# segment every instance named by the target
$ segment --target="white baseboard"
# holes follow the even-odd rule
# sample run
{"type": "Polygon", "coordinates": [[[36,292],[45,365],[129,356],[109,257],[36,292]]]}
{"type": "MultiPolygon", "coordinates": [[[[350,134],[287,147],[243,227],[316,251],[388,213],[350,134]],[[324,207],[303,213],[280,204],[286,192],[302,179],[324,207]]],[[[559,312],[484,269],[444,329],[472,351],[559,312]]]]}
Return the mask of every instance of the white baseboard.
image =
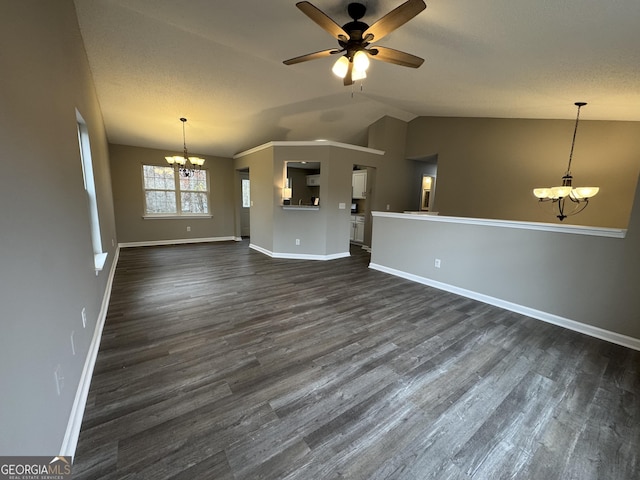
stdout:
{"type": "Polygon", "coordinates": [[[119,257],[120,246],[116,250],[107,281],[101,307],[96,323],[92,339],[85,361],[79,384],[76,393],[60,452],[60,456],[69,456],[74,457],[79,437],[83,417],[93,372],[97,357],[102,334],[107,314],[112,289],[113,281],[119,257]]]}
{"type": "Polygon", "coordinates": [[[272,257],[272,252],[269,251],[261,247],[251,243],[249,244],[249,248],[254,250],[265,255],[272,257]]]}
{"type": "Polygon", "coordinates": [[[250,248],[273,258],[282,259],[291,259],[308,260],[325,261],[348,257],[350,256],[350,252],[344,252],[333,254],[326,255],[308,254],[299,254],[285,253],[273,252],[265,249],[254,244],[250,244],[249,247],[250,248]]]}
{"type": "Polygon", "coordinates": [[[127,242],[117,244],[121,248],[155,246],[172,245],[196,243],[222,242],[225,241],[240,241],[240,238],[233,236],[226,236],[224,237],[192,238],[186,239],[159,240],[136,242],[127,242]]]}
{"type": "Polygon", "coordinates": [[[369,268],[449,292],[495,306],[559,326],[616,344],[640,351],[640,339],[613,332],[553,314],[528,307],[455,286],[398,270],[370,262],[369,268]]]}

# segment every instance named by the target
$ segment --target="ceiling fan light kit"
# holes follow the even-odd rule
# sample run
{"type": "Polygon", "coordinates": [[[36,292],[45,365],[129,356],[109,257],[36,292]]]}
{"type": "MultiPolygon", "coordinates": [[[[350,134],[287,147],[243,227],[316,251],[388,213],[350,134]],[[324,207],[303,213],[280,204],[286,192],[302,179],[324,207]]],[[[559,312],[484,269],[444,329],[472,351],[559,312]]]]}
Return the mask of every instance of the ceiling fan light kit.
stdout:
{"type": "Polygon", "coordinates": [[[295,5],[314,22],[329,33],[338,41],[339,47],[320,51],[292,58],[283,62],[286,66],[338,54],[343,54],[334,64],[332,70],[335,75],[342,79],[345,86],[351,85],[357,80],[366,78],[366,72],[369,66],[369,57],[385,62],[413,68],[419,68],[424,61],[422,58],[400,51],[380,46],[370,47],[371,43],[379,40],[410,20],[427,7],[423,0],[408,0],[381,18],[371,26],[359,20],[366,14],[366,7],[359,3],[350,3],[347,8],[348,14],[353,20],[340,27],[337,23],[316,7],[307,1],[300,2],[295,5]]]}
{"type": "Polygon", "coordinates": [[[344,78],[347,73],[349,64],[349,60],[345,56],[341,56],[334,64],[332,68],[332,72],[339,78],[344,78]]]}
{"type": "Polygon", "coordinates": [[[537,188],[532,189],[534,196],[538,198],[540,204],[548,202],[557,207],[558,211],[557,218],[562,221],[569,216],[579,213],[585,209],[588,204],[589,200],[599,192],[599,187],[574,187],[572,184],[573,178],[571,174],[571,165],[577,131],[579,120],[580,108],[588,104],[585,102],[576,102],[575,104],[578,108],[567,169],[560,186],[537,188]],[[566,209],[571,205],[574,206],[569,210],[566,209]],[[568,199],[570,204],[565,204],[568,199]]]}

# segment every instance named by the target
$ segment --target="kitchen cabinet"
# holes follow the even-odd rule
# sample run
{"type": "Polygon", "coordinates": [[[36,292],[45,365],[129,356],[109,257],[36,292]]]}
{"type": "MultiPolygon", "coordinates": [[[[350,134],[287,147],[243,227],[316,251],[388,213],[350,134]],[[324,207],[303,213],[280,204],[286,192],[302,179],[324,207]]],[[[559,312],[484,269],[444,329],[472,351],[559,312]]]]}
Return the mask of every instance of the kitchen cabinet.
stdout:
{"type": "Polygon", "coordinates": [[[353,171],[352,176],[352,199],[365,199],[367,192],[367,170],[361,170],[359,171],[353,171]]]}
{"type": "Polygon", "coordinates": [[[364,242],[364,235],[365,217],[362,215],[351,215],[351,221],[350,240],[355,242],[362,243],[364,242]]]}
{"type": "Polygon", "coordinates": [[[306,178],[306,185],[309,186],[319,186],[320,184],[320,174],[316,174],[312,175],[307,175],[306,178]]]}

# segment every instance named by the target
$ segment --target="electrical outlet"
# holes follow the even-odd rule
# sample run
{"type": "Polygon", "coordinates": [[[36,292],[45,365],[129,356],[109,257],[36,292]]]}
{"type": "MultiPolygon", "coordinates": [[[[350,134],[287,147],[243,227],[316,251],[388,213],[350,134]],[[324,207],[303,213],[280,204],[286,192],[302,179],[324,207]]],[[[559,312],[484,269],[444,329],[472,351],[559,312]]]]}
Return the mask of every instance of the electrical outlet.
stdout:
{"type": "Polygon", "coordinates": [[[389,211],[390,209],[390,204],[387,204],[386,206],[386,210],[389,211]]]}
{"type": "Polygon", "coordinates": [[[61,366],[57,364],[54,374],[56,389],[58,396],[60,396],[63,388],[64,386],[64,378],[61,366]]]}
{"type": "Polygon", "coordinates": [[[187,226],[186,228],[187,232],[190,232],[191,230],[191,226],[187,226]]]}
{"type": "Polygon", "coordinates": [[[81,312],[82,322],[83,328],[86,328],[87,319],[86,314],[86,308],[83,307],[82,311],[81,312]]]}
{"type": "Polygon", "coordinates": [[[436,257],[434,264],[435,268],[441,268],[441,260],[437,258],[436,257]]]}
{"type": "Polygon", "coordinates": [[[342,202],[340,202],[339,205],[339,209],[343,210],[346,209],[346,204],[342,202]]]}
{"type": "Polygon", "coordinates": [[[296,246],[299,246],[300,244],[300,239],[296,239],[295,242],[296,246]]]}

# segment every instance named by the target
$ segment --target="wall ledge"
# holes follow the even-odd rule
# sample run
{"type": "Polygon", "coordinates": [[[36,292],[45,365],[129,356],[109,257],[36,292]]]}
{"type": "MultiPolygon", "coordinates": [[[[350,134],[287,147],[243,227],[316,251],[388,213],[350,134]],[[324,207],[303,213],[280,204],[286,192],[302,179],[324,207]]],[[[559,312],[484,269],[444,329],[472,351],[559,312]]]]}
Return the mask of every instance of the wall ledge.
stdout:
{"type": "Polygon", "coordinates": [[[570,234],[574,234],[605,237],[622,239],[626,237],[627,229],[610,228],[573,225],[562,225],[550,223],[546,223],[475,218],[428,215],[419,215],[411,213],[398,213],[374,211],[371,216],[378,217],[405,219],[417,221],[425,221],[473,225],[532,230],[570,234]]]}
{"type": "Polygon", "coordinates": [[[314,211],[319,211],[320,207],[319,206],[299,205],[281,205],[281,209],[285,210],[314,211]]]}
{"type": "Polygon", "coordinates": [[[272,141],[250,149],[245,151],[240,152],[233,156],[233,159],[240,158],[260,151],[272,147],[324,147],[329,146],[353,150],[379,155],[385,155],[384,151],[367,147],[331,141],[323,141],[317,140],[315,141],[272,141]]]}
{"type": "Polygon", "coordinates": [[[270,251],[254,244],[250,244],[249,248],[268,256],[279,259],[289,259],[308,260],[325,261],[348,257],[350,256],[350,252],[344,252],[326,255],[312,254],[299,254],[275,252],[270,251]]]}
{"type": "Polygon", "coordinates": [[[574,331],[629,348],[640,351],[640,339],[628,336],[586,324],[550,313],[542,311],[469,290],[441,282],[374,263],[370,263],[369,268],[375,270],[462,296],[501,308],[574,331]]]}

